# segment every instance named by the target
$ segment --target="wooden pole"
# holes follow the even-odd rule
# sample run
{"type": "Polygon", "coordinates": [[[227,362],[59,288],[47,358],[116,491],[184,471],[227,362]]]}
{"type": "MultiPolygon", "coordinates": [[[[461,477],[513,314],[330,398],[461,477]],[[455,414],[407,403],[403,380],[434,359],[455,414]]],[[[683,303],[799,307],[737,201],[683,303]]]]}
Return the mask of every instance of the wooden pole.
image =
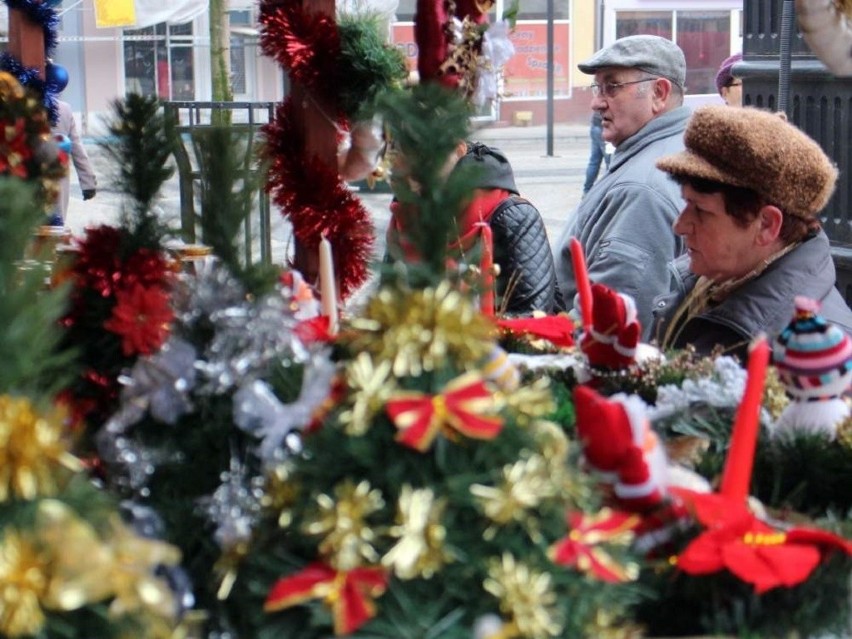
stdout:
{"type": "MultiPolygon", "coordinates": [[[[304,133],[307,157],[316,157],[321,161],[336,170],[337,162],[337,134],[335,124],[330,118],[334,118],[334,109],[322,103],[320,98],[312,94],[305,88],[294,83],[291,90],[295,109],[297,122],[304,133]]],[[[296,241],[294,245],[294,266],[308,282],[316,283],[319,272],[318,249],[308,249],[296,241]]],[[[335,0],[302,0],[304,11],[311,14],[320,12],[335,16],[335,0]]],[[[340,273],[339,264],[334,272],[340,273]]],[[[335,253],[335,260],[340,252],[338,249],[335,253]]]]}
{"type": "Polygon", "coordinates": [[[9,52],[24,66],[28,68],[35,67],[43,80],[45,76],[45,54],[43,26],[31,21],[22,10],[9,8],[9,52]]]}

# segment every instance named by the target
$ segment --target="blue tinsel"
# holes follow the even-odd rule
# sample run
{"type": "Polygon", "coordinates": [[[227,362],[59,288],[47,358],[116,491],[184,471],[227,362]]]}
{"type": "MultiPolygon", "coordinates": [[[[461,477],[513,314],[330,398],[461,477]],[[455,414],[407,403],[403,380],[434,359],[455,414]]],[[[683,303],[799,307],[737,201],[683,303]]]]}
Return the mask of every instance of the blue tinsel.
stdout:
{"type": "Polygon", "coordinates": [[[56,92],[42,80],[38,69],[34,67],[26,67],[16,58],[8,53],[1,53],[0,58],[0,70],[8,72],[16,78],[21,85],[34,91],[42,97],[42,102],[48,113],[51,124],[55,124],[58,119],[58,112],[56,92]]]}

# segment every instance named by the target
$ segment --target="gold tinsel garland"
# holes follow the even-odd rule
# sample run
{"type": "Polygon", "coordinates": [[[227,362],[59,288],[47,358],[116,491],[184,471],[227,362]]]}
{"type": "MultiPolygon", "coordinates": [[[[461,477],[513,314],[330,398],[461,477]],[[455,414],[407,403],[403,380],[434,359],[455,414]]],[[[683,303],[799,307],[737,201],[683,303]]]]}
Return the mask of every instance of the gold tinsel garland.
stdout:
{"type": "Polygon", "coordinates": [[[145,636],[157,639],[171,636],[176,608],[172,592],[167,582],[154,572],[160,567],[179,563],[179,551],[168,544],[139,537],[116,518],[104,537],[67,505],[55,499],[45,499],[38,504],[34,528],[26,530],[8,527],[0,542],[0,632],[7,637],[37,636],[43,629],[48,611],[69,612],[100,602],[110,601],[109,614],[113,619],[133,614],[145,624],[145,636]]]}
{"type": "Polygon", "coordinates": [[[28,399],[2,395],[0,399],[0,502],[16,499],[30,500],[55,494],[58,489],[58,471],[63,468],[80,469],[79,461],[68,453],[63,437],[65,431],[63,411],[57,410],[41,414],[28,399]]]}
{"type": "Polygon", "coordinates": [[[511,553],[504,553],[500,559],[493,559],[489,565],[488,576],[484,583],[484,589],[498,599],[500,611],[509,621],[502,633],[502,637],[524,637],[528,639],[544,639],[560,635],[563,627],[554,610],[556,596],[551,586],[551,577],[549,573],[536,571],[525,564],[517,561],[511,553]]]}
{"type": "Polygon", "coordinates": [[[364,317],[353,320],[352,325],[358,332],[353,336],[351,345],[353,352],[366,352],[373,356],[374,367],[385,361],[391,362],[391,371],[395,377],[418,376],[425,372],[434,371],[448,361],[464,362],[474,366],[489,354],[493,346],[492,334],[493,326],[478,310],[468,298],[445,281],[436,287],[405,292],[383,289],[368,304],[364,317]]]}
{"type": "Polygon", "coordinates": [[[369,354],[363,352],[347,364],[345,373],[347,385],[350,391],[346,399],[347,408],[340,413],[340,420],[347,435],[360,436],[366,433],[374,417],[383,409],[385,404],[397,389],[395,380],[391,375],[391,362],[387,360],[375,365],[369,354]]]}
{"type": "Polygon", "coordinates": [[[333,496],[323,493],[316,497],[316,509],[312,516],[303,524],[303,531],[308,534],[323,537],[319,545],[319,552],[335,570],[348,571],[361,566],[365,560],[369,564],[375,564],[380,558],[373,545],[377,534],[367,521],[370,516],[383,508],[384,500],[379,490],[373,489],[368,481],[362,481],[356,484],[347,478],[335,487],[333,496]]]}
{"type": "Polygon", "coordinates": [[[396,524],[390,528],[389,534],[399,540],[382,559],[382,564],[393,569],[399,579],[430,578],[453,558],[444,545],[446,530],[441,522],[442,515],[447,505],[447,500],[443,498],[436,499],[434,492],[429,488],[415,489],[406,484],[402,488],[398,502],[396,524]]]}

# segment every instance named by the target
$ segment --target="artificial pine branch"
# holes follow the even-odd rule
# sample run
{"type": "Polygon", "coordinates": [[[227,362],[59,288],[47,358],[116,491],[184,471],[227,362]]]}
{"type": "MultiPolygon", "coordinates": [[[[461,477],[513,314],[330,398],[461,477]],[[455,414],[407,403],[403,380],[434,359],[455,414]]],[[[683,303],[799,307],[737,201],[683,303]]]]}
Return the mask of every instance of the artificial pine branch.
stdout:
{"type": "Polygon", "coordinates": [[[70,358],[68,354],[57,354],[56,347],[61,336],[58,320],[63,312],[66,299],[66,290],[45,290],[46,263],[35,261],[21,263],[22,247],[30,245],[35,224],[41,218],[33,213],[38,210],[35,187],[15,178],[0,178],[0,295],[3,301],[0,305],[0,358],[0,393],[20,393],[36,395],[53,392],[65,382],[66,367],[70,358]]]}
{"type": "Polygon", "coordinates": [[[153,225],[156,219],[152,211],[153,205],[162,187],[174,174],[174,166],[169,162],[176,139],[156,97],[129,94],[126,98],[112,102],[113,119],[108,123],[109,138],[100,145],[112,162],[115,171],[114,184],[119,191],[133,199],[133,220],[142,225],[153,225]]]}
{"type": "Polygon", "coordinates": [[[239,241],[254,239],[243,237],[248,228],[247,221],[253,210],[253,194],[257,192],[260,172],[254,167],[255,149],[251,146],[253,138],[237,126],[226,127],[215,126],[196,130],[192,133],[195,152],[202,170],[201,201],[201,214],[199,218],[203,241],[213,248],[213,252],[252,293],[259,294],[269,290],[276,280],[277,268],[251,263],[240,258],[239,241]]]}
{"type": "Polygon", "coordinates": [[[349,118],[353,120],[369,114],[379,94],[385,90],[401,84],[407,75],[405,61],[400,51],[395,47],[387,44],[380,31],[378,18],[374,16],[343,16],[338,22],[341,46],[340,77],[348,79],[338,93],[339,109],[349,118]]]}
{"type": "Polygon", "coordinates": [[[447,162],[456,145],[467,138],[469,131],[470,106],[459,94],[434,83],[426,83],[404,91],[388,92],[379,98],[378,111],[385,119],[397,159],[392,176],[395,195],[402,204],[411,206],[416,212],[415,219],[406,220],[406,230],[412,243],[423,258],[426,270],[410,267],[409,274],[410,284],[417,285],[434,283],[445,276],[447,249],[452,234],[457,232],[456,219],[465,198],[472,195],[473,171],[455,170],[448,176],[443,175],[447,162]]]}

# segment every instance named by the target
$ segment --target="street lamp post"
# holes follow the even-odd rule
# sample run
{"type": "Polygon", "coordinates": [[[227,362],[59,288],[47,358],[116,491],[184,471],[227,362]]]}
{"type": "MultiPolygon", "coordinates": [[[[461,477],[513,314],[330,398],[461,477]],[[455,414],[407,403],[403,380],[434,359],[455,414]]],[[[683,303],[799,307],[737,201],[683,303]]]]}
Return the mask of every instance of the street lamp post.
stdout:
{"type": "Polygon", "coordinates": [[[555,62],[554,49],[554,21],[555,17],[554,4],[554,0],[547,0],[547,95],[546,99],[547,113],[546,117],[547,123],[547,149],[546,154],[551,158],[554,154],[554,93],[555,89],[554,74],[555,73],[554,66],[555,62]]]}

